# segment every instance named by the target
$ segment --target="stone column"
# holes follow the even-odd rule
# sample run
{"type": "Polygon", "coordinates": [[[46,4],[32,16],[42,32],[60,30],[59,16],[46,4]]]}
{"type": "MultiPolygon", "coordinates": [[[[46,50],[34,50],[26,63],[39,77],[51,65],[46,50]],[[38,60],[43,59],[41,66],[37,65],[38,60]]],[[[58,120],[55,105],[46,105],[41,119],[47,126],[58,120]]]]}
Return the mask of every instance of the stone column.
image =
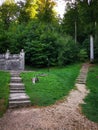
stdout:
{"type": "Polygon", "coordinates": [[[25,68],[25,54],[23,48],[20,53],[20,70],[24,70],[25,68]]]}
{"type": "Polygon", "coordinates": [[[93,35],[90,35],[90,62],[92,63],[94,60],[94,44],[93,35]]]}
{"type": "Polygon", "coordinates": [[[8,61],[10,53],[8,49],[5,55],[5,70],[9,69],[8,68],[8,61]]]}
{"type": "Polygon", "coordinates": [[[5,55],[5,59],[8,59],[10,54],[9,50],[8,49],[5,55]]]}

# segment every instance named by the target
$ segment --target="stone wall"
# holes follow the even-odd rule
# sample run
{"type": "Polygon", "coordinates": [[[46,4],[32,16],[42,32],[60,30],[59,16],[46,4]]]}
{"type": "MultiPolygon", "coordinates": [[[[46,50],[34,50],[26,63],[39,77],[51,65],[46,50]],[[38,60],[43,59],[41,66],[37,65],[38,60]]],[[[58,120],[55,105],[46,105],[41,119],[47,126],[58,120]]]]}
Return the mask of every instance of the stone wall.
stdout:
{"type": "Polygon", "coordinates": [[[0,54],[0,70],[24,70],[25,66],[25,54],[23,50],[21,50],[20,54],[10,54],[9,50],[6,50],[8,51],[4,54],[0,54]]]}

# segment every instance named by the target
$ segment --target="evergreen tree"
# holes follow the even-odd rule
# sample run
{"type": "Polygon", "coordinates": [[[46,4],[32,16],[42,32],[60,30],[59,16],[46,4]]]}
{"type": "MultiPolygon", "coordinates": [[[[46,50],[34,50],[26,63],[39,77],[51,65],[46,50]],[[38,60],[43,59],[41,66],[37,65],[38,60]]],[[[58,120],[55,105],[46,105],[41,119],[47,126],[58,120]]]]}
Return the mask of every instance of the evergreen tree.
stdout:
{"type": "Polygon", "coordinates": [[[77,22],[77,32],[78,40],[79,42],[83,42],[89,35],[90,34],[92,33],[93,35],[95,32],[95,20],[97,23],[98,19],[98,1],[96,0],[91,1],[88,5],[88,0],[82,0],[84,1],[76,0],[76,3],[70,3],[67,5],[67,9],[65,14],[64,17],[62,24],[63,31],[64,31],[74,37],[74,32],[75,28],[74,23],[75,19],[77,22]]]}
{"type": "Polygon", "coordinates": [[[46,22],[50,23],[56,20],[56,12],[54,11],[54,7],[56,4],[54,1],[50,0],[37,0],[38,6],[38,15],[37,15],[40,20],[46,22]]]}

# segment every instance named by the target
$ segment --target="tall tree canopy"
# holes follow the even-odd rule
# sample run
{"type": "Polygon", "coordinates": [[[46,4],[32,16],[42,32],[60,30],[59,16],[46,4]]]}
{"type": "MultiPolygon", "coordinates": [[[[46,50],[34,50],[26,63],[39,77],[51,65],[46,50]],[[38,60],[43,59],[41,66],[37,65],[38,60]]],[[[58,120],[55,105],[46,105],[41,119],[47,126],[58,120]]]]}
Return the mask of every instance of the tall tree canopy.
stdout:
{"type": "Polygon", "coordinates": [[[0,5],[0,21],[2,21],[5,25],[8,29],[10,23],[16,20],[19,14],[18,13],[18,8],[17,4],[15,4],[14,0],[6,0],[2,5],[1,7],[0,5]]]}
{"type": "Polygon", "coordinates": [[[91,0],[91,1],[88,5],[88,0],[82,0],[84,1],[78,0],[75,1],[77,2],[73,3],[68,3],[66,12],[64,16],[64,18],[62,24],[63,27],[65,32],[69,33],[70,35],[74,37],[75,28],[74,24],[76,19],[77,23],[77,30],[78,40],[79,42],[83,42],[84,41],[86,37],[88,37],[89,34],[92,33],[94,34],[95,32],[95,22],[98,22],[98,1],[96,0],[91,0]]]}
{"type": "Polygon", "coordinates": [[[19,22],[26,22],[26,23],[32,19],[36,17],[37,13],[37,7],[38,9],[37,0],[27,0],[24,2],[20,1],[19,3],[18,1],[18,6],[20,7],[20,11],[19,22]]]}
{"type": "Polygon", "coordinates": [[[54,10],[54,6],[57,4],[52,0],[37,0],[38,6],[38,18],[43,21],[50,22],[51,22],[55,19],[56,15],[56,12],[54,10]]]}

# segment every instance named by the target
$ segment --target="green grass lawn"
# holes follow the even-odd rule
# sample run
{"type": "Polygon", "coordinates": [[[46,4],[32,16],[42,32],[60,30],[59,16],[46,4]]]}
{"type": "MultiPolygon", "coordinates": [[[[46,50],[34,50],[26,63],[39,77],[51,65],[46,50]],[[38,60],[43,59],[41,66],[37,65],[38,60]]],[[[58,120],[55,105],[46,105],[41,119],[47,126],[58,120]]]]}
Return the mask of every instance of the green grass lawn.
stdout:
{"type": "Polygon", "coordinates": [[[75,81],[77,76],[78,76],[81,65],[80,64],[77,64],[73,65],[67,66],[63,68],[51,68],[49,72],[48,73],[47,69],[40,69],[39,71],[31,72],[22,73],[21,75],[25,84],[27,94],[29,95],[32,103],[32,105],[41,106],[45,106],[53,104],[58,100],[65,98],[63,97],[67,95],[68,95],[69,91],[74,88],[75,81]],[[39,74],[48,74],[45,76],[39,76],[39,82],[38,82],[35,84],[32,83],[32,78],[39,74]]]}
{"type": "Polygon", "coordinates": [[[6,109],[8,105],[8,101],[9,91],[9,84],[8,86],[10,79],[10,74],[6,72],[0,71],[0,118],[2,116],[6,109]]]}
{"type": "Polygon", "coordinates": [[[86,104],[84,104],[82,105],[83,109],[83,113],[87,116],[87,118],[95,122],[98,122],[98,65],[94,66],[92,66],[89,71],[87,79],[87,86],[90,91],[90,92],[86,98],[84,100],[86,104]]]}

